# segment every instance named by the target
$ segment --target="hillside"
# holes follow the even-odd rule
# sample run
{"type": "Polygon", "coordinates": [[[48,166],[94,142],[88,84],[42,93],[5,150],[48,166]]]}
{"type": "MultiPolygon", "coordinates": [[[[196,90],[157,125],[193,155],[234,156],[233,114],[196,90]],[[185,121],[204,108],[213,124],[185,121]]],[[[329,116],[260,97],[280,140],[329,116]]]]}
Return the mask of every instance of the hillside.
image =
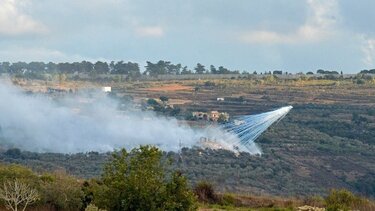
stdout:
{"type": "MultiPolygon", "coordinates": [[[[353,83],[356,79],[318,80],[309,79],[282,80],[271,77],[261,80],[255,79],[213,80],[208,82],[198,80],[142,82],[106,83],[88,83],[92,87],[111,86],[118,97],[131,96],[136,104],[143,99],[164,96],[169,97],[169,102],[182,109],[177,118],[182,119],[191,111],[207,111],[216,110],[229,113],[232,117],[245,114],[254,114],[291,104],[295,108],[281,121],[272,127],[257,140],[263,151],[262,156],[253,156],[244,153],[237,156],[230,152],[195,149],[183,149],[181,155],[173,152],[164,155],[175,159],[174,168],[180,168],[192,184],[205,179],[215,184],[219,191],[243,193],[299,196],[303,195],[324,194],[331,188],[345,188],[357,193],[375,198],[375,123],[375,84],[371,81],[361,84],[353,83]],[[216,98],[225,98],[219,103],[216,98]]],[[[82,177],[95,177],[100,175],[102,164],[109,154],[91,153],[72,154],[34,153],[25,152],[13,154],[5,151],[1,155],[1,159],[5,162],[25,164],[39,171],[63,169],[72,174],[82,177]]],[[[79,87],[80,81],[63,83],[68,88],[74,84],[79,87]]],[[[204,126],[206,122],[196,122],[192,124],[204,126]]],[[[32,90],[33,86],[25,84],[24,88],[32,90]]],[[[41,86],[37,80],[35,86],[41,86]]],[[[47,85],[53,87],[53,83],[47,85]]]]}

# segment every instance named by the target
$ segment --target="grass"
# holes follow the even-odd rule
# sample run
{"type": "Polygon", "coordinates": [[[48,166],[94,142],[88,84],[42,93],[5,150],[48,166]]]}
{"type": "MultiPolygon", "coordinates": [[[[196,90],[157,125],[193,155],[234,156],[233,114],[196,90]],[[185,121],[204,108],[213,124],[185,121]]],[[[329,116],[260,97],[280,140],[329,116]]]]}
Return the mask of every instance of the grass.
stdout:
{"type": "Polygon", "coordinates": [[[225,205],[211,204],[210,205],[204,204],[200,204],[198,210],[203,211],[209,211],[207,210],[214,211],[219,211],[223,210],[234,211],[290,211],[295,210],[292,208],[279,208],[275,207],[269,208],[256,208],[242,207],[238,207],[229,205],[225,205]]]}

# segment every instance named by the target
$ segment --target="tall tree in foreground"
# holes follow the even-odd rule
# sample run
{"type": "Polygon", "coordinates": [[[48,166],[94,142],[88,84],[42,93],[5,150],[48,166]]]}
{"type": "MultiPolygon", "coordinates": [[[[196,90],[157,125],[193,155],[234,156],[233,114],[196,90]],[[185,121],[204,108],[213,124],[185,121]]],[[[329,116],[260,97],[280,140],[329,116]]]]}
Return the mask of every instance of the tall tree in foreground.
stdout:
{"type": "Polygon", "coordinates": [[[164,163],[162,160],[162,152],[155,147],[147,146],[142,146],[134,149],[129,154],[124,148],[119,152],[113,152],[112,159],[105,167],[102,179],[102,184],[98,183],[94,191],[93,201],[98,207],[110,210],[195,210],[195,197],[191,191],[187,188],[187,183],[184,177],[179,174],[167,175],[164,168],[164,163]]]}
{"type": "Polygon", "coordinates": [[[35,202],[39,199],[38,191],[30,187],[26,184],[18,180],[13,180],[15,181],[8,181],[4,183],[3,188],[0,189],[0,198],[5,201],[6,205],[6,207],[14,211],[17,211],[19,207],[23,207],[22,208],[23,211],[27,208],[27,206],[35,202]]]}

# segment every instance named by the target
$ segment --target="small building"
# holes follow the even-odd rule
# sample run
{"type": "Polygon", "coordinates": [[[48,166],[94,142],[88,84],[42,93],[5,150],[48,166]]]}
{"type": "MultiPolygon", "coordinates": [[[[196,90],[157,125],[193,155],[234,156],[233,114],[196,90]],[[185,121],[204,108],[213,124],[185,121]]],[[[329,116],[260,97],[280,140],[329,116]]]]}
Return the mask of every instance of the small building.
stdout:
{"type": "Polygon", "coordinates": [[[224,122],[229,120],[229,114],[225,112],[211,111],[207,113],[205,112],[192,112],[192,116],[197,120],[201,120],[210,121],[216,122],[220,120],[220,121],[224,121],[224,122]]]}
{"type": "Polygon", "coordinates": [[[207,113],[203,112],[192,112],[192,115],[195,119],[200,120],[208,120],[208,116],[207,113]]]}
{"type": "Polygon", "coordinates": [[[67,93],[67,91],[63,89],[54,88],[48,87],[47,89],[47,93],[51,94],[56,93],[67,93]]]}
{"type": "Polygon", "coordinates": [[[210,112],[209,113],[209,119],[212,121],[217,121],[219,119],[220,113],[221,112],[216,111],[212,111],[210,112]]]}
{"type": "Polygon", "coordinates": [[[209,113],[209,120],[216,122],[220,120],[220,121],[224,121],[225,122],[229,120],[229,114],[225,112],[212,111],[210,112],[209,113]]]}
{"type": "Polygon", "coordinates": [[[102,89],[102,91],[107,93],[111,92],[111,87],[102,87],[101,91],[102,89]]]}

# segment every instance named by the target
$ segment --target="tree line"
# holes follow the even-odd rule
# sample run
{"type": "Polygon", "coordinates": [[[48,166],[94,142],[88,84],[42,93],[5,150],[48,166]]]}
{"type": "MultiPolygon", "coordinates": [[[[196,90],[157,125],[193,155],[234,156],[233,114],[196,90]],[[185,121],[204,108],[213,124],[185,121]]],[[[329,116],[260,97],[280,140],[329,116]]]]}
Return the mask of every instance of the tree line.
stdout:
{"type": "Polygon", "coordinates": [[[208,68],[199,63],[191,70],[187,66],[183,66],[179,63],[174,65],[172,62],[160,60],[159,62],[153,63],[149,61],[146,62],[145,71],[141,74],[140,66],[139,64],[134,62],[114,61],[108,62],[98,61],[94,63],[87,61],[69,63],[69,62],[58,63],[48,62],[50,63],[38,62],[16,62],[12,63],[8,62],[0,62],[0,73],[18,74],[39,73],[62,73],[67,74],[82,73],[93,74],[91,73],[100,74],[119,74],[128,75],[132,77],[137,77],[143,74],[153,76],[171,74],[175,75],[194,74],[204,74],[208,73],[215,74],[239,74],[238,70],[233,71],[220,65],[217,69],[213,64],[208,68]]]}

